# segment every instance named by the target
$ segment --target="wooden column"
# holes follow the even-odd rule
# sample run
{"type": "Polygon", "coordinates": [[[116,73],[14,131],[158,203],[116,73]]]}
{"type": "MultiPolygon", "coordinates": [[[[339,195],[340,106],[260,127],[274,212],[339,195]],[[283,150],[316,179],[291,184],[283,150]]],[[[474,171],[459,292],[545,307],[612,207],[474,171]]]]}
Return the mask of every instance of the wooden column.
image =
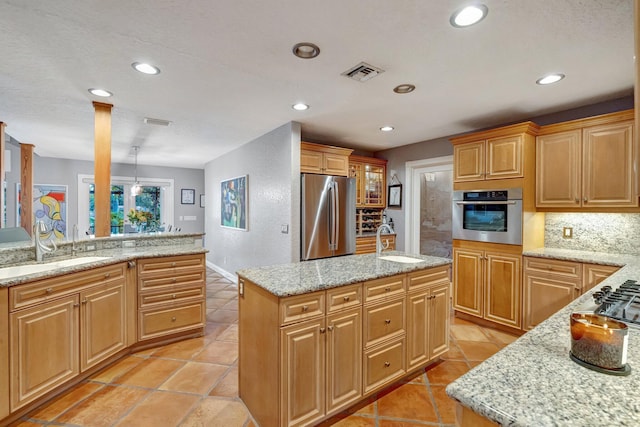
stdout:
{"type": "MultiPolygon", "coordinates": [[[[6,202],[5,193],[2,189],[2,184],[6,181],[5,172],[5,131],[5,123],[0,122],[0,215],[2,212],[2,208],[6,206],[6,202]]],[[[0,228],[6,226],[1,218],[0,220],[0,228]]]]}
{"type": "Polygon", "coordinates": [[[111,115],[112,105],[98,102],[93,102],[95,113],[94,156],[95,194],[95,237],[107,237],[111,235],[110,220],[110,187],[111,145],[111,115]]]}
{"type": "Polygon", "coordinates": [[[20,203],[20,224],[29,234],[33,236],[33,161],[34,144],[20,144],[21,150],[20,162],[21,176],[20,203]]]}

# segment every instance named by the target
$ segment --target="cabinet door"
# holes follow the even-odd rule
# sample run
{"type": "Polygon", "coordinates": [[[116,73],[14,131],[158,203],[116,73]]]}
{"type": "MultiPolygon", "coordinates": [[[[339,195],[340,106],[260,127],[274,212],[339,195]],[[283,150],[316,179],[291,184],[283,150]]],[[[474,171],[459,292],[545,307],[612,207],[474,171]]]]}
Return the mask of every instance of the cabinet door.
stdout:
{"type": "Polygon", "coordinates": [[[406,334],[407,370],[409,371],[418,366],[427,362],[430,354],[429,347],[429,332],[430,323],[429,316],[430,312],[429,308],[432,296],[428,289],[408,295],[407,300],[407,336],[406,334]]]}
{"type": "Polygon", "coordinates": [[[356,186],[356,207],[364,207],[364,199],[363,176],[363,164],[359,163],[350,163],[349,167],[350,169],[350,177],[355,178],[356,186]]]}
{"type": "Polygon", "coordinates": [[[116,282],[94,287],[85,291],[80,294],[81,307],[80,316],[82,326],[80,343],[81,349],[81,370],[84,371],[126,347],[126,306],[125,281],[116,282]]]}
{"type": "Polygon", "coordinates": [[[355,402],[362,396],[362,368],[361,364],[362,350],[362,307],[336,313],[327,317],[327,373],[326,380],[327,402],[326,414],[355,402]]]}
{"type": "Polygon", "coordinates": [[[576,130],[540,136],[536,138],[536,207],[580,207],[582,190],[581,185],[582,162],[581,153],[581,130],[576,130]]]}
{"type": "Polygon", "coordinates": [[[634,175],[635,155],[633,147],[633,122],[625,122],[617,124],[597,126],[584,129],[583,134],[583,206],[587,207],[610,206],[638,206],[638,201],[635,196],[634,175]]]}
{"type": "Polygon", "coordinates": [[[524,176],[523,146],[524,140],[522,135],[516,135],[514,136],[488,139],[486,142],[486,174],[485,179],[494,179],[519,178],[524,176]]]}
{"type": "Polygon", "coordinates": [[[429,341],[429,358],[430,360],[446,352],[449,347],[449,324],[450,318],[449,309],[450,305],[449,284],[448,280],[439,285],[435,285],[430,289],[429,323],[428,331],[429,341]]]}
{"type": "Polygon", "coordinates": [[[583,276],[582,291],[583,293],[591,289],[605,279],[615,272],[619,269],[619,267],[613,266],[600,265],[590,264],[583,264],[583,276]]]}
{"type": "Polygon", "coordinates": [[[484,179],[485,169],[485,141],[478,141],[469,143],[454,145],[454,182],[476,181],[484,179]]]}
{"type": "Polygon", "coordinates": [[[11,410],[14,411],[48,392],[79,374],[79,361],[78,356],[79,330],[78,315],[79,297],[77,293],[69,296],[33,306],[10,314],[10,382],[11,410]]]}
{"type": "Polygon", "coordinates": [[[324,416],[325,412],[325,337],[326,331],[324,317],[323,319],[304,321],[281,329],[280,335],[281,347],[281,419],[284,426],[297,425],[310,425],[324,416]]]}
{"type": "Polygon", "coordinates": [[[385,168],[380,166],[366,165],[364,172],[364,179],[363,183],[364,187],[364,204],[368,207],[385,207],[385,184],[384,186],[385,178],[385,168]]]}
{"type": "Polygon", "coordinates": [[[302,173],[323,173],[323,162],[324,160],[323,153],[317,151],[307,150],[301,150],[301,160],[300,169],[302,173]]]}
{"type": "Polygon", "coordinates": [[[331,153],[324,153],[324,173],[328,175],[345,176],[349,176],[349,165],[348,156],[335,154],[331,153]]]}
{"type": "Polygon", "coordinates": [[[520,327],[521,275],[521,256],[487,252],[485,257],[486,265],[484,313],[485,318],[494,322],[518,328],[520,327]]]}
{"type": "Polygon", "coordinates": [[[482,301],[483,265],[482,260],[484,252],[476,250],[453,248],[453,262],[454,300],[453,305],[456,310],[481,317],[482,315],[482,301]]]}
{"type": "Polygon", "coordinates": [[[523,325],[522,329],[527,330],[532,329],[572,301],[580,294],[580,282],[550,275],[539,275],[534,273],[530,273],[525,270],[524,279],[523,320],[523,325]]]}

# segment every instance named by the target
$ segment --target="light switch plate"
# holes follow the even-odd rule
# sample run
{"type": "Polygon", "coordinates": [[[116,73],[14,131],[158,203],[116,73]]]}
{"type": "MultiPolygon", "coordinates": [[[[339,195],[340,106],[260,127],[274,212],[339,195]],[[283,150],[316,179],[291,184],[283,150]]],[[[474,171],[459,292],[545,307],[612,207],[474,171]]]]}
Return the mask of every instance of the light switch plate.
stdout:
{"type": "Polygon", "coordinates": [[[282,224],[281,227],[281,233],[284,234],[288,234],[288,224],[282,224]]]}
{"type": "Polygon", "coordinates": [[[571,227],[563,227],[563,238],[572,238],[573,236],[573,228],[571,227]]]}

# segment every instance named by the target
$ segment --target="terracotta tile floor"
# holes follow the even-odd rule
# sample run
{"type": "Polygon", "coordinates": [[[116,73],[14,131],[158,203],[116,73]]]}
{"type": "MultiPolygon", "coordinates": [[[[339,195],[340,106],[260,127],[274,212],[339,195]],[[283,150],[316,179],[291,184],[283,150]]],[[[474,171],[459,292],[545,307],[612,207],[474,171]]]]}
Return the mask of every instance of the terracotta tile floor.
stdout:
{"type": "MultiPolygon", "coordinates": [[[[124,358],[110,367],[98,373],[55,400],[24,417],[17,425],[21,427],[44,425],[81,427],[116,426],[155,427],[189,426],[252,427],[256,425],[246,407],[238,397],[237,359],[238,355],[237,298],[235,284],[213,271],[207,270],[207,321],[205,336],[139,352],[124,358]]],[[[446,385],[514,340],[514,336],[452,317],[450,350],[439,362],[411,378],[391,387],[325,422],[323,426],[365,426],[382,427],[449,426],[455,424],[454,403],[445,394],[446,385]]]]}

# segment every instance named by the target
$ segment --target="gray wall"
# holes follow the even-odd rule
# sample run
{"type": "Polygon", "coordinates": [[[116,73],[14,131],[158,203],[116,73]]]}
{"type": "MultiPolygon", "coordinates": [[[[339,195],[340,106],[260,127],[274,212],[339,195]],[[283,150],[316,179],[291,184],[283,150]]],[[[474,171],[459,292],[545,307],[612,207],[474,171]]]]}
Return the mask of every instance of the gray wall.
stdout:
{"type": "MultiPolygon", "coordinates": [[[[395,170],[400,181],[403,185],[403,193],[406,187],[405,166],[406,161],[413,161],[445,156],[453,154],[453,146],[448,140],[456,134],[445,137],[421,142],[383,151],[376,152],[375,157],[387,159],[387,183],[391,182],[390,170],[395,170]]],[[[528,119],[540,125],[545,125],[619,111],[635,108],[633,96],[625,97],[572,109],[533,117],[528,119]]],[[[387,209],[387,216],[393,218],[397,235],[397,248],[403,251],[405,242],[405,219],[406,213],[404,209],[405,204],[403,200],[402,209],[387,209]]]]}
{"type": "MultiPolygon", "coordinates": [[[[142,165],[138,164],[137,172],[139,177],[156,178],[169,178],[174,180],[174,225],[181,228],[183,232],[204,233],[204,208],[200,208],[199,201],[200,194],[204,194],[204,170],[200,169],[177,168],[142,165]],[[182,188],[196,189],[196,200],[194,205],[180,205],[180,192],[182,188]],[[196,216],[196,221],[179,221],[180,216],[196,216]]],[[[68,186],[67,201],[67,223],[69,228],[78,222],[77,213],[77,202],[78,198],[77,179],[78,174],[94,175],[94,163],[89,161],[74,160],[43,157],[34,155],[34,184],[55,184],[68,186]]],[[[16,183],[20,181],[20,148],[14,139],[6,147],[12,151],[12,163],[11,172],[6,174],[7,182],[7,226],[11,227],[15,226],[16,183]]],[[[123,164],[113,163],[111,167],[111,176],[129,176],[133,177],[135,173],[133,164],[123,164]]]]}
{"type": "Polygon", "coordinates": [[[216,268],[229,275],[235,274],[238,269],[299,261],[300,254],[300,123],[290,122],[252,141],[229,153],[213,160],[205,165],[205,181],[207,192],[207,199],[205,229],[205,246],[209,251],[206,260],[216,268]],[[237,177],[248,174],[248,200],[247,231],[238,230],[221,227],[221,181],[237,177]],[[287,235],[281,232],[281,225],[287,225],[289,229],[287,235]]]}

